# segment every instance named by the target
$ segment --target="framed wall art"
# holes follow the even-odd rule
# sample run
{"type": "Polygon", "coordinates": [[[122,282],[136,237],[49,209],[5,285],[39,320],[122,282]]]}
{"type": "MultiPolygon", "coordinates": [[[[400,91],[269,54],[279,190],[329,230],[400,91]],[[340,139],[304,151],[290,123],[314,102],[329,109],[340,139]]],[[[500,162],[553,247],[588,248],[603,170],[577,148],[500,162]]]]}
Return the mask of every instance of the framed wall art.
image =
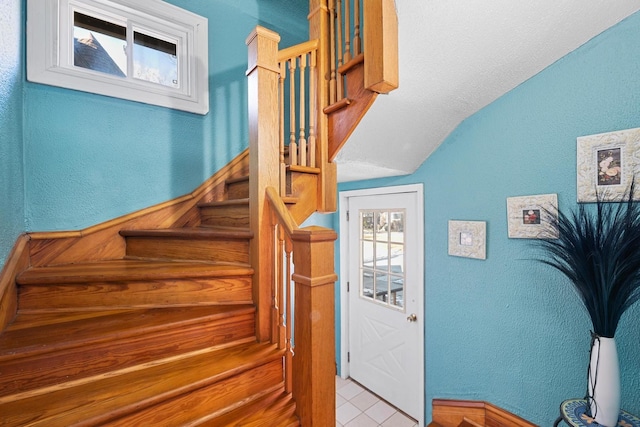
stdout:
{"type": "MultiPolygon", "coordinates": [[[[605,201],[621,201],[640,165],[640,128],[577,137],[577,202],[596,202],[598,197],[605,201]]],[[[640,184],[635,189],[634,197],[640,196],[640,184]]]]}
{"type": "Polygon", "coordinates": [[[514,197],[507,198],[508,237],[513,238],[546,239],[554,239],[558,237],[557,220],[557,194],[546,194],[544,195],[537,195],[514,197]]]}
{"type": "Polygon", "coordinates": [[[486,221],[464,221],[450,220],[448,223],[448,254],[454,256],[481,259],[486,259],[486,221]]]}

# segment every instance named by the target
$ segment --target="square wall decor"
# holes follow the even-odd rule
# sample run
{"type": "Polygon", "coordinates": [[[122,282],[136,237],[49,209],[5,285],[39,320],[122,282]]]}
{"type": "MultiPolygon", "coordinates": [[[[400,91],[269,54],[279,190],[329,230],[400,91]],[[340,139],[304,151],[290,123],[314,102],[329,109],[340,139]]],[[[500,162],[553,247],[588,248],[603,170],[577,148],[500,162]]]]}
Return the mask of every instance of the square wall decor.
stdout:
{"type": "MultiPolygon", "coordinates": [[[[577,202],[596,202],[598,197],[605,201],[618,201],[622,199],[634,176],[640,167],[640,128],[630,129],[579,137],[577,139],[577,202]]],[[[640,196],[640,184],[635,189],[634,199],[640,196]]]]}
{"type": "Polygon", "coordinates": [[[514,238],[547,239],[554,239],[558,238],[557,218],[557,194],[547,194],[545,195],[538,195],[514,197],[507,198],[508,238],[514,238]]]}
{"type": "Polygon", "coordinates": [[[448,223],[448,254],[454,256],[481,259],[486,259],[486,221],[464,221],[450,220],[448,223]]]}

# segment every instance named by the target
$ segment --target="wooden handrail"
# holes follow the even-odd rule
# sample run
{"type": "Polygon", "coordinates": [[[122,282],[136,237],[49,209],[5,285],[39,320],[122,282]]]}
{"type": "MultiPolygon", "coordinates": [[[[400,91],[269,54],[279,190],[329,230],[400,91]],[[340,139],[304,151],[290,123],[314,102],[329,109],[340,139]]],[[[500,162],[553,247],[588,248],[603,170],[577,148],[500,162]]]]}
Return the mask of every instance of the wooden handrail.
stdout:
{"type": "Polygon", "coordinates": [[[318,39],[314,39],[284,49],[279,50],[278,55],[278,61],[280,62],[306,54],[313,51],[317,51],[319,42],[318,39]]]}
{"type": "Polygon", "coordinates": [[[279,195],[276,189],[272,187],[266,188],[267,199],[271,205],[272,211],[272,215],[275,215],[279,224],[284,227],[286,233],[291,236],[295,235],[300,230],[292,216],[286,207],[284,202],[279,195]]]}

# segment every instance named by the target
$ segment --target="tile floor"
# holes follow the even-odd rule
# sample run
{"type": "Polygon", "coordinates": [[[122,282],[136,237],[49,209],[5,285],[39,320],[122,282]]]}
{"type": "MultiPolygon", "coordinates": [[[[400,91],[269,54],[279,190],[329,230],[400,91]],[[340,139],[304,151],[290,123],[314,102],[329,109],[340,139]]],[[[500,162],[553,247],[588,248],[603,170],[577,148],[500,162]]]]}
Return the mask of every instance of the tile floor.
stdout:
{"type": "Polygon", "coordinates": [[[408,417],[355,382],[349,379],[345,380],[336,376],[336,427],[417,427],[417,422],[408,417]]]}

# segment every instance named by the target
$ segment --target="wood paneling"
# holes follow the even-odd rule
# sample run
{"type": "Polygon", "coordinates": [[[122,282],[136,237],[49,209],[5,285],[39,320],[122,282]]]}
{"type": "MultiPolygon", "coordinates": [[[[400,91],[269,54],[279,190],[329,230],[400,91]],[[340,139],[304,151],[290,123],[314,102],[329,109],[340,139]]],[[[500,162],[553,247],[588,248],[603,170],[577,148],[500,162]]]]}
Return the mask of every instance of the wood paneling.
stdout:
{"type": "Polygon", "coordinates": [[[442,399],[434,399],[432,403],[432,418],[434,423],[442,427],[457,427],[464,422],[465,418],[470,422],[489,427],[536,427],[536,425],[527,421],[520,417],[494,405],[483,401],[454,400],[442,399]]]}

